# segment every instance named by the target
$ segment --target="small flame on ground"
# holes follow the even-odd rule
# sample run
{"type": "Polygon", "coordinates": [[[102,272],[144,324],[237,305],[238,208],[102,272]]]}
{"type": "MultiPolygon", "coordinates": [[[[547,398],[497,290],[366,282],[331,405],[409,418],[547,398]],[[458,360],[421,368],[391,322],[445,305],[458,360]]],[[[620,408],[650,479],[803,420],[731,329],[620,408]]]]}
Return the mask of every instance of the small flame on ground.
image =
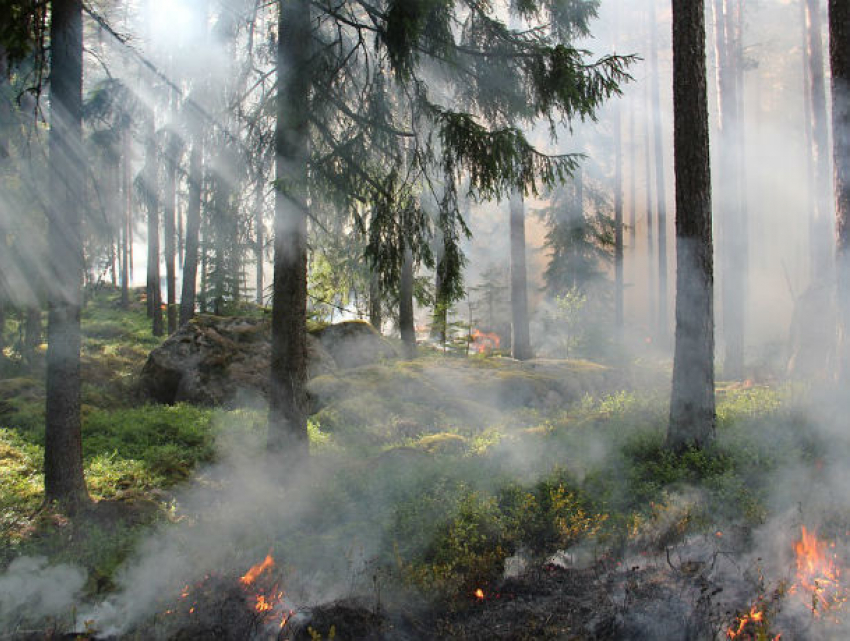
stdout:
{"type": "Polygon", "coordinates": [[[474,593],[475,597],[480,600],[484,600],[485,596],[483,589],[479,588],[477,588],[474,593]]]}
{"type": "Polygon", "coordinates": [[[275,562],[270,552],[263,561],[251,567],[246,574],[241,577],[240,581],[242,584],[247,586],[253,584],[257,577],[267,570],[272,568],[275,566],[275,562]]]}
{"type": "MultiPolygon", "coordinates": [[[[725,632],[728,639],[767,639],[765,627],[767,624],[765,613],[758,604],[753,604],[747,613],[739,615],[736,619],[736,623],[725,632]]],[[[770,637],[771,641],[779,641],[782,634],[777,634],[776,636],[770,637]]]]}
{"type": "Polygon", "coordinates": [[[494,333],[483,333],[477,329],[473,329],[470,334],[472,341],[471,346],[473,350],[480,354],[487,353],[500,348],[500,338],[498,334],[494,333]]]}
{"type": "Polygon", "coordinates": [[[794,546],[796,557],[797,579],[790,591],[805,593],[811,596],[810,608],[815,616],[820,616],[822,610],[830,610],[841,606],[847,599],[846,591],[840,586],[840,571],[835,562],[835,554],[829,552],[829,548],[835,546],[818,539],[814,532],[810,532],[802,525],[801,530],[801,539],[794,546]]]}

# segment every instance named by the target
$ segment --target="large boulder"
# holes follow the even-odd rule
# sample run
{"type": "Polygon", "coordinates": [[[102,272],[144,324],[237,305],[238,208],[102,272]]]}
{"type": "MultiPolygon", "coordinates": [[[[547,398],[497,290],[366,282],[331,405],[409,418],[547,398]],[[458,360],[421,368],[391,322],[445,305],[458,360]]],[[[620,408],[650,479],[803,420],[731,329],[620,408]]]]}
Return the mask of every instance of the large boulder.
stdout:
{"type": "MultiPolygon", "coordinates": [[[[200,315],[184,325],[161,345],[151,352],[143,368],[140,379],[140,394],[144,399],[167,404],[186,402],[207,405],[231,404],[235,401],[267,396],[271,349],[269,321],[264,319],[200,315]]],[[[308,334],[308,373],[311,377],[332,372],[337,366],[333,358],[322,346],[318,339],[308,334]]]]}
{"type": "Polygon", "coordinates": [[[394,347],[380,335],[378,331],[368,322],[359,320],[350,320],[327,326],[312,332],[340,368],[345,369],[373,364],[380,361],[394,359],[398,356],[394,347]]]}

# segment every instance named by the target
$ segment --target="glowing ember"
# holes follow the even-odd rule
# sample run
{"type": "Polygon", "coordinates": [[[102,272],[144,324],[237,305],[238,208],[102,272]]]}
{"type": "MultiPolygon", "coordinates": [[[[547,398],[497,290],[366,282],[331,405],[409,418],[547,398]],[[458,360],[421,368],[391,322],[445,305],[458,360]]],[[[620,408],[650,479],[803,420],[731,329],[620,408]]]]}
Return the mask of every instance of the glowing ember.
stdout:
{"type": "Polygon", "coordinates": [[[242,584],[247,586],[253,584],[259,575],[275,566],[275,562],[271,554],[268,554],[263,561],[251,567],[246,574],[241,577],[240,581],[242,584]]]}
{"type": "Polygon", "coordinates": [[[471,344],[471,348],[480,354],[492,352],[500,347],[500,338],[498,334],[494,333],[484,333],[476,329],[473,329],[470,335],[472,340],[471,344]]]}
{"type": "MultiPolygon", "coordinates": [[[[758,605],[753,605],[747,613],[738,616],[734,625],[727,630],[726,635],[728,639],[742,638],[740,639],[759,638],[753,635],[756,630],[764,625],[765,619],[764,612],[759,609],[758,605]]],[[[779,639],[778,635],[775,639],[779,639]]]]}
{"type": "Polygon", "coordinates": [[[485,596],[484,591],[480,588],[479,588],[475,590],[474,594],[477,599],[482,600],[486,597],[485,596]]]}
{"type": "Polygon", "coordinates": [[[810,532],[802,525],[801,532],[801,540],[795,544],[797,575],[796,581],[789,592],[800,593],[811,598],[810,607],[814,615],[819,616],[821,611],[840,607],[847,599],[846,591],[840,585],[840,571],[835,562],[835,554],[828,551],[834,546],[818,539],[814,532],[810,532]]]}

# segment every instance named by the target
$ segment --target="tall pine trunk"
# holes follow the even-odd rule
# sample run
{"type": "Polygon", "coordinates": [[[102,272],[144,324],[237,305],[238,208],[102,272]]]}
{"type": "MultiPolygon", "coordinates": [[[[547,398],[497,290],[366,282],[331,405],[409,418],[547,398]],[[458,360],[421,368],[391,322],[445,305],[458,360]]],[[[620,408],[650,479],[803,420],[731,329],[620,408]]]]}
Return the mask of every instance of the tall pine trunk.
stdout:
{"type": "Polygon", "coordinates": [[[287,467],[303,462],[309,454],[307,431],[307,354],[306,331],[307,279],[307,203],[308,125],[310,78],[309,68],[311,36],[310,3],[306,0],[281,0],[278,29],[277,67],[278,71],[277,118],[275,137],[276,169],[274,240],[274,276],[272,310],[272,336],[268,449],[272,454],[282,458],[282,464],[287,467]]]}
{"type": "Polygon", "coordinates": [[[656,285],[655,272],[656,263],[655,256],[653,203],[653,191],[651,145],[651,132],[650,119],[653,117],[648,85],[645,94],[646,115],[644,125],[645,156],[644,158],[646,189],[645,211],[646,215],[647,251],[647,290],[648,322],[651,334],[654,334],[657,321],[656,285]]]}
{"type": "Polygon", "coordinates": [[[719,140],[717,157],[721,159],[717,164],[718,184],[723,185],[713,199],[714,205],[718,211],[717,219],[721,222],[721,235],[723,335],[725,344],[724,377],[738,380],[743,374],[745,284],[747,275],[746,264],[746,253],[747,247],[743,214],[740,206],[741,196],[739,179],[741,167],[736,131],[738,119],[737,81],[734,60],[736,53],[734,26],[730,0],[713,0],[712,8],[715,36],[716,74],[719,140]]]}
{"type": "Polygon", "coordinates": [[[805,9],[807,48],[809,67],[811,110],[812,149],[814,181],[814,206],[811,231],[812,283],[817,286],[823,286],[830,278],[832,263],[831,259],[833,247],[830,241],[831,226],[830,215],[830,194],[827,117],[821,18],[818,0],[805,0],[805,9]]]}
{"type": "Polygon", "coordinates": [[[711,190],[705,48],[704,3],[700,0],[673,0],[673,84],[674,106],[674,159],[676,194],[676,254],[677,258],[675,347],[667,446],[677,452],[691,446],[702,447],[713,441],[715,435],[713,277],[711,190]]]}
{"type": "Polygon", "coordinates": [[[659,340],[666,346],[668,338],[667,265],[667,222],[663,143],[660,110],[660,85],[658,61],[658,47],[657,28],[654,0],[650,1],[650,35],[651,39],[650,54],[651,72],[652,122],[655,159],[655,171],[656,187],[655,191],[658,232],[658,308],[657,325],[659,340]]]}
{"type": "Polygon", "coordinates": [[[255,275],[255,298],[257,305],[263,305],[264,301],[264,255],[265,239],[263,214],[264,206],[264,190],[265,184],[262,173],[262,167],[258,171],[257,182],[255,186],[254,217],[255,237],[254,241],[255,275]]]}
{"type": "Polygon", "coordinates": [[[164,254],[166,273],[166,302],[167,330],[169,334],[173,334],[177,328],[176,283],[176,247],[175,243],[176,231],[176,191],[178,160],[178,143],[174,134],[169,132],[165,161],[164,205],[163,214],[164,254]]]}
{"type": "Polygon", "coordinates": [[[839,316],[839,342],[838,377],[843,389],[847,390],[847,384],[850,380],[850,340],[847,335],[850,330],[850,4],[845,0],[829,0],[830,59],[832,83],[833,148],[834,158],[834,183],[836,210],[838,306],[839,316]]]}
{"type": "Polygon", "coordinates": [[[189,321],[194,315],[197,284],[198,259],[199,255],[199,238],[201,218],[202,187],[203,175],[203,143],[201,133],[196,130],[193,137],[192,147],[189,160],[189,172],[188,181],[189,191],[186,226],[184,259],[182,277],[182,285],[179,321],[181,325],[189,321]]]}
{"type": "Polygon", "coordinates": [[[129,285],[130,281],[129,266],[129,246],[132,242],[132,184],[130,150],[132,145],[129,131],[124,131],[122,135],[123,151],[122,157],[123,203],[124,207],[121,240],[121,307],[125,310],[129,308],[129,285]]]}
{"type": "Polygon", "coordinates": [[[510,278],[512,322],[511,345],[511,356],[518,360],[526,360],[532,358],[528,313],[525,228],[525,210],[522,195],[518,193],[513,193],[510,199],[510,278]]]}
{"type": "Polygon", "coordinates": [[[615,325],[618,330],[623,328],[624,322],[624,285],[623,262],[624,258],[623,243],[623,190],[622,167],[622,131],[620,102],[616,103],[614,111],[615,174],[614,179],[614,219],[615,229],[614,256],[615,278],[615,325]]]}
{"type": "Polygon", "coordinates": [[[399,288],[399,326],[405,359],[413,359],[416,354],[416,342],[413,297],[414,293],[414,260],[412,250],[406,246],[403,251],[399,288]]]}
{"type": "Polygon", "coordinates": [[[46,502],[55,501],[72,510],[88,500],[83,471],[80,406],[81,286],[84,271],[81,209],[85,176],[81,127],[83,63],[82,0],[52,3],[50,28],[51,56],[49,159],[51,174],[51,198],[48,213],[48,253],[51,263],[51,281],[48,285],[48,340],[46,386],[45,444],[44,464],[46,502]]]}
{"type": "Polygon", "coordinates": [[[143,188],[148,220],[147,227],[148,236],[147,243],[147,307],[148,315],[152,320],[152,332],[154,336],[162,336],[164,332],[162,314],[162,299],[161,294],[159,260],[160,256],[159,245],[159,207],[157,189],[157,152],[155,136],[154,114],[152,110],[147,133],[145,166],[143,172],[143,188]]]}

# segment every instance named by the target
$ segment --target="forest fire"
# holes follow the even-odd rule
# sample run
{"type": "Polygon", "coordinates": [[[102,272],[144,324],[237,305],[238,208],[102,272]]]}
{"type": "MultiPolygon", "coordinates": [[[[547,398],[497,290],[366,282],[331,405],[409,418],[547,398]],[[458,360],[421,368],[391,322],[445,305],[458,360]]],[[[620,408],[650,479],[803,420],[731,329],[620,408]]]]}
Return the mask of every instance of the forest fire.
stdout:
{"type": "Polygon", "coordinates": [[[794,546],[797,570],[796,581],[789,591],[804,597],[814,616],[821,616],[823,612],[833,611],[841,607],[847,599],[847,591],[840,583],[840,569],[836,563],[836,554],[830,550],[835,546],[819,539],[803,525],[801,531],[801,538],[794,546]]]}
{"type": "MultiPolygon", "coordinates": [[[[754,604],[747,612],[738,616],[735,623],[726,632],[727,639],[759,639],[766,638],[766,629],[767,623],[764,610],[758,604],[754,604]]],[[[772,641],[779,641],[781,635],[771,636],[772,641]]]]}
{"type": "Polygon", "coordinates": [[[492,332],[490,333],[484,333],[477,329],[473,329],[470,334],[471,338],[471,348],[477,353],[482,354],[489,353],[495,350],[499,349],[501,340],[498,334],[492,332]]]}
{"type": "Polygon", "coordinates": [[[193,585],[187,585],[181,590],[178,603],[164,612],[174,632],[190,630],[195,635],[221,625],[222,615],[237,632],[249,631],[252,638],[277,638],[278,632],[290,619],[292,612],[284,603],[284,592],[280,588],[279,579],[273,571],[277,565],[270,552],[264,559],[253,566],[236,581],[232,575],[209,574],[193,585]]]}

